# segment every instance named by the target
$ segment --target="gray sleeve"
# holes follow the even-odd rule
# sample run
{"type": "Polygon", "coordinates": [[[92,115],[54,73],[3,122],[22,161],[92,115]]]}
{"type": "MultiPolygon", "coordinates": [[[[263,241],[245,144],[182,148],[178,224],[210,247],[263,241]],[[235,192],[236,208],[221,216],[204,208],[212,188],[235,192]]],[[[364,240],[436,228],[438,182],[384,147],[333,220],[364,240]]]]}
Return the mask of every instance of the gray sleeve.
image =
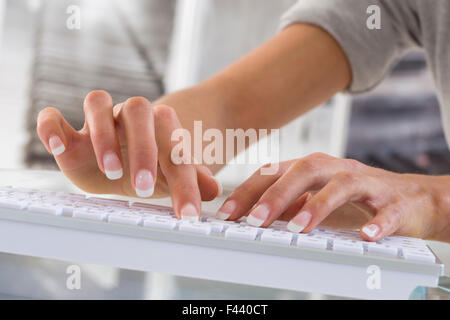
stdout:
{"type": "Polygon", "coordinates": [[[375,87],[391,68],[396,60],[408,49],[418,44],[412,31],[410,24],[414,21],[413,0],[396,1],[382,0],[300,0],[282,16],[280,30],[294,23],[305,23],[315,25],[320,27],[332,35],[342,47],[349,60],[351,66],[353,79],[348,89],[349,93],[359,93],[367,91],[375,87]],[[367,20],[370,15],[366,11],[370,5],[377,5],[380,9],[381,29],[370,30],[367,26],[367,20]]]}

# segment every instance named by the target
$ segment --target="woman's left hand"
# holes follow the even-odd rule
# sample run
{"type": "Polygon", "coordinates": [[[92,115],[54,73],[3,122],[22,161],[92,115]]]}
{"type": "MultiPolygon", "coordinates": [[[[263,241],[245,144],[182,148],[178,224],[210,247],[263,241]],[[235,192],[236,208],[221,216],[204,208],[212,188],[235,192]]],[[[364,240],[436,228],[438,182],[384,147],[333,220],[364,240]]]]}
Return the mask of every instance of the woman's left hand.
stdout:
{"type": "Polygon", "coordinates": [[[376,241],[393,234],[446,241],[450,241],[449,219],[450,215],[450,178],[407,174],[399,174],[367,166],[355,160],[336,158],[320,153],[303,158],[280,163],[278,173],[271,175],[261,175],[261,168],[232,193],[218,212],[217,217],[221,219],[234,220],[246,215],[249,224],[259,227],[268,227],[277,219],[289,221],[288,229],[293,232],[310,232],[327,218],[332,226],[352,225],[360,230],[361,237],[365,240],[376,241]],[[369,219],[363,215],[357,216],[348,213],[349,206],[368,213],[369,219]],[[340,210],[343,214],[336,215],[340,210]],[[362,223],[361,217],[366,218],[362,223]]]}

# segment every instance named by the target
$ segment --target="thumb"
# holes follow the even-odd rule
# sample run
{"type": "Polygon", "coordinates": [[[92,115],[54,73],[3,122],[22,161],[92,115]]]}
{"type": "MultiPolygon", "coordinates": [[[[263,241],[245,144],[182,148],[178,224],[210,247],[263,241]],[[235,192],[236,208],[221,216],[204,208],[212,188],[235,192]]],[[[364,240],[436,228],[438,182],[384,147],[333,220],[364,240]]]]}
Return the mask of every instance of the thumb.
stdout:
{"type": "Polygon", "coordinates": [[[402,218],[402,212],[397,205],[393,205],[387,207],[380,210],[373,219],[368,222],[361,228],[360,233],[362,238],[368,241],[377,241],[396,232],[401,226],[402,218]]]}

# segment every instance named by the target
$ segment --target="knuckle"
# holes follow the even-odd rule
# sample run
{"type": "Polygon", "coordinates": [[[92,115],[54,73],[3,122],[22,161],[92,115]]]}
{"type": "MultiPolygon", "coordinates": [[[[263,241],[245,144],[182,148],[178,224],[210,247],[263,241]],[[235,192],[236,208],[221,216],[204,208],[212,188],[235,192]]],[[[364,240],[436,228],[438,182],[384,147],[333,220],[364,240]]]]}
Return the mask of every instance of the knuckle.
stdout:
{"type": "Polygon", "coordinates": [[[311,157],[313,159],[327,159],[332,158],[332,157],[324,153],[320,152],[315,152],[311,154],[307,157],[311,157]]]}
{"type": "Polygon", "coordinates": [[[345,159],[344,162],[346,166],[349,170],[361,170],[364,165],[360,162],[354,159],[345,159]]]}
{"type": "Polygon", "coordinates": [[[40,111],[38,115],[38,119],[46,118],[51,117],[60,116],[61,114],[59,110],[53,107],[46,107],[40,111]]]}
{"type": "Polygon", "coordinates": [[[139,113],[147,109],[151,106],[150,101],[143,97],[133,97],[128,99],[127,99],[122,108],[123,108],[123,112],[130,114],[131,113],[139,113]]]}
{"type": "Polygon", "coordinates": [[[197,194],[199,191],[197,186],[192,184],[187,183],[184,183],[180,184],[175,184],[173,188],[173,191],[178,194],[182,194],[193,195],[197,194]]]}
{"type": "Polygon", "coordinates": [[[38,113],[37,120],[37,129],[43,128],[48,126],[50,125],[56,120],[61,117],[61,114],[59,110],[55,108],[51,107],[47,107],[42,110],[38,113]]]}
{"type": "Polygon", "coordinates": [[[103,106],[108,105],[112,106],[112,99],[108,92],[107,92],[103,90],[94,90],[89,93],[85,98],[84,109],[85,111],[95,106],[103,106]]]}
{"type": "Polygon", "coordinates": [[[159,105],[154,107],[154,111],[155,117],[164,118],[173,119],[177,117],[176,111],[171,107],[166,105],[159,105]]]}
{"type": "Polygon", "coordinates": [[[51,107],[47,107],[43,109],[38,113],[41,115],[49,115],[60,114],[60,112],[57,108],[51,107]]]}
{"type": "Polygon", "coordinates": [[[302,171],[313,172],[317,170],[318,168],[317,160],[312,156],[308,156],[297,161],[294,165],[294,169],[302,171]]]}
{"type": "Polygon", "coordinates": [[[350,171],[340,171],[342,172],[338,172],[335,176],[335,178],[339,183],[348,185],[353,184],[359,183],[361,179],[360,175],[350,171]]]}
{"type": "Polygon", "coordinates": [[[103,130],[92,130],[90,136],[91,136],[91,140],[104,143],[109,140],[114,138],[111,132],[103,130]]]}

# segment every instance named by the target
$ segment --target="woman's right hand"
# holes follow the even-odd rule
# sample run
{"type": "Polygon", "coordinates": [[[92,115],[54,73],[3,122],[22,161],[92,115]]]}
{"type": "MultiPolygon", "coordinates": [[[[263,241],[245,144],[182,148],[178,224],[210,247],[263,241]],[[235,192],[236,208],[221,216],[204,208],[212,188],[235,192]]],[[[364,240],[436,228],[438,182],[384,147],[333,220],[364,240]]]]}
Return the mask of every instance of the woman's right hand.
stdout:
{"type": "Polygon", "coordinates": [[[171,157],[172,149],[176,142],[171,141],[172,132],[181,127],[176,113],[171,107],[164,105],[153,106],[146,98],[134,97],[114,106],[111,96],[106,91],[91,91],[84,100],[85,125],[81,130],[77,131],[70,126],[56,108],[46,108],[39,113],[37,124],[38,135],[48,151],[53,154],[60,169],[76,186],[89,193],[122,195],[134,197],[158,197],[171,196],[175,213],[180,217],[196,219],[201,213],[201,200],[212,200],[221,193],[221,186],[207,167],[193,164],[173,164],[171,157]]]}

